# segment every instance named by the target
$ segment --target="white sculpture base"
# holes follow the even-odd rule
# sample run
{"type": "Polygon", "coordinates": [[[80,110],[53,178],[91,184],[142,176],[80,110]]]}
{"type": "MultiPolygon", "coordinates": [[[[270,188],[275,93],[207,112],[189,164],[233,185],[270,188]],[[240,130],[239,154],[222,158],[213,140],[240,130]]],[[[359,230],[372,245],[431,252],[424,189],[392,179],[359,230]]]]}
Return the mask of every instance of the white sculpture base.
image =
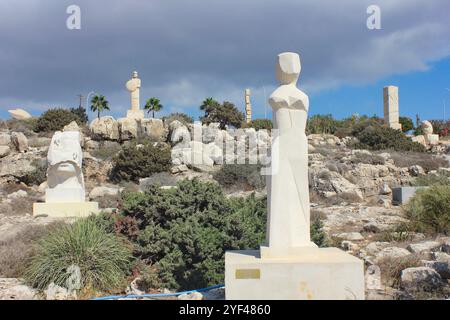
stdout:
{"type": "Polygon", "coordinates": [[[98,202],[68,202],[64,203],[33,203],[33,216],[37,216],[44,215],[51,217],[86,217],[92,214],[95,214],[99,212],[98,206],[98,202]]]}
{"type": "Polygon", "coordinates": [[[435,145],[439,144],[439,135],[437,134],[427,134],[429,135],[425,135],[425,139],[428,144],[431,145],[435,145]]]}
{"type": "Polygon", "coordinates": [[[402,130],[402,127],[400,123],[392,123],[388,125],[390,126],[390,128],[397,130],[402,130]]]}
{"type": "Polygon", "coordinates": [[[279,258],[261,258],[259,250],[229,251],[225,253],[225,295],[227,300],[364,300],[365,296],[364,289],[364,272],[363,261],[337,248],[304,248],[302,253],[299,247],[295,255],[279,258]]]}
{"type": "Polygon", "coordinates": [[[85,190],[80,187],[76,187],[72,188],[56,188],[52,189],[48,188],[45,191],[45,203],[64,203],[81,202],[85,202],[85,190]]]}
{"type": "Polygon", "coordinates": [[[144,110],[133,110],[131,109],[127,111],[127,118],[138,119],[144,119],[145,117],[145,115],[144,110]]]}

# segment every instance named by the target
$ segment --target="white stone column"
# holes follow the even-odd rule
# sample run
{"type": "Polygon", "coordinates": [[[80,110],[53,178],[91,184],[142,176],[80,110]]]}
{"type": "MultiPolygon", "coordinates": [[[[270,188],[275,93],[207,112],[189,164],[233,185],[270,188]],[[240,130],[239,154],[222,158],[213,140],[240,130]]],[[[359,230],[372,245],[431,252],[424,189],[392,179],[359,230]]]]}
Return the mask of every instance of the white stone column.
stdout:
{"type": "Polygon", "coordinates": [[[384,108],[384,116],[385,124],[391,128],[401,130],[401,125],[399,122],[399,104],[398,87],[394,86],[387,86],[383,88],[384,108]]]}

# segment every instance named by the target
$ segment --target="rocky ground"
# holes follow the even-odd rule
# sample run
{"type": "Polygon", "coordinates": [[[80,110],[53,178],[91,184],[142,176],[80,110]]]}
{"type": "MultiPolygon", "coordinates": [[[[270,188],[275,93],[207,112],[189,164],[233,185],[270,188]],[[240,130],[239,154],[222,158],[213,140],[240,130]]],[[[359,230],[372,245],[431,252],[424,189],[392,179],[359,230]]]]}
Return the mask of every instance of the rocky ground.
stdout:
{"type": "MultiPolygon", "coordinates": [[[[311,198],[311,214],[320,216],[324,222],[324,229],[333,245],[339,247],[364,260],[366,265],[367,299],[448,298],[448,283],[450,276],[450,238],[441,236],[432,237],[422,234],[395,231],[398,225],[406,221],[401,207],[392,205],[392,187],[411,185],[417,177],[449,171],[448,151],[450,143],[444,141],[429,154],[404,154],[396,152],[370,152],[366,150],[354,150],[348,147],[352,139],[325,135],[310,135],[308,139],[309,145],[309,167],[311,198]],[[413,291],[422,286],[432,286],[432,294],[419,296],[413,291]],[[391,282],[394,272],[400,273],[400,283],[391,282]],[[404,265],[394,263],[401,257],[404,265]]],[[[227,139],[228,134],[214,125],[203,127],[204,165],[199,166],[189,163],[189,156],[194,150],[191,139],[192,126],[185,126],[177,121],[167,126],[159,120],[152,120],[139,127],[134,124],[115,121],[112,117],[104,117],[93,122],[90,129],[83,129],[84,172],[88,197],[106,210],[114,210],[122,190],[127,189],[139,190],[156,178],[152,177],[141,180],[139,185],[130,183],[117,185],[109,181],[108,174],[112,167],[111,156],[132,138],[144,133],[151,138],[171,145],[175,159],[171,172],[157,177],[165,185],[173,185],[179,179],[198,177],[205,180],[212,180],[212,173],[219,168],[221,153],[215,140],[218,135],[227,139]]],[[[2,254],[2,245],[14,241],[30,228],[50,225],[57,220],[46,217],[32,217],[32,203],[38,201],[43,201],[46,184],[25,183],[27,177],[37,173],[37,169],[45,160],[51,135],[43,136],[26,130],[16,131],[0,125],[0,253],[0,259],[7,259],[2,254]]],[[[54,288],[42,296],[16,279],[0,274],[0,299],[71,298],[68,294],[54,288]]],[[[209,293],[184,295],[179,299],[223,299],[223,288],[209,293]]],[[[257,145],[270,144],[270,137],[257,133],[257,145]]],[[[252,192],[247,190],[231,190],[229,195],[244,196],[252,192]]],[[[127,293],[136,293],[138,289],[131,286],[127,293]]],[[[258,194],[264,195],[266,190],[258,190],[258,194]]],[[[254,129],[248,129],[251,134],[255,134],[254,129]]]]}

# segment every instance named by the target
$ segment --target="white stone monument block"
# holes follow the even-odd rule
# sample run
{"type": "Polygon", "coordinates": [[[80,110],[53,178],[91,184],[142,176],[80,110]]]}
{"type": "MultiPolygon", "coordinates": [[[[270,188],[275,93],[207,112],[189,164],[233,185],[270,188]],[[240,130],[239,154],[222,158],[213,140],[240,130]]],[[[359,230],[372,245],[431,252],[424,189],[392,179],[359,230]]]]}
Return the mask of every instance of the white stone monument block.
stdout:
{"type": "Polygon", "coordinates": [[[385,124],[394,129],[401,130],[401,125],[399,122],[399,104],[398,87],[394,86],[386,86],[383,91],[384,95],[384,116],[385,124]]]}

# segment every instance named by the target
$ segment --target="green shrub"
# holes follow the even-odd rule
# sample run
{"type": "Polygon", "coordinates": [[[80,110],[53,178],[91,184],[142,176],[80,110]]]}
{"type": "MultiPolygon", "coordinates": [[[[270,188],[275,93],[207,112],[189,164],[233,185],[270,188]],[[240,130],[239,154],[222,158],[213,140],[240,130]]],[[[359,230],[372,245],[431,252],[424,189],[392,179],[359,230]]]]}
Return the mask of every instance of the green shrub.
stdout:
{"type": "Polygon", "coordinates": [[[354,147],[363,149],[376,150],[385,150],[389,149],[397,151],[406,151],[425,152],[426,148],[422,145],[413,141],[405,135],[402,131],[383,126],[370,126],[359,132],[356,132],[356,137],[360,141],[354,147]]]}
{"type": "Polygon", "coordinates": [[[87,218],[79,220],[71,225],[64,226],[42,238],[34,247],[34,252],[29,265],[25,272],[24,277],[28,284],[40,290],[46,289],[51,282],[63,287],[67,287],[67,282],[71,274],[67,272],[68,268],[75,266],[79,267],[81,275],[80,282],[81,288],[92,288],[96,290],[107,290],[116,288],[120,286],[131,269],[132,261],[131,249],[123,241],[113,234],[108,232],[93,219],[87,218]]]}
{"type": "Polygon", "coordinates": [[[203,124],[209,125],[211,123],[219,123],[222,130],[226,128],[226,126],[231,126],[236,128],[240,128],[243,123],[244,119],[244,114],[236,108],[234,104],[230,102],[225,101],[221,104],[215,101],[210,105],[206,106],[202,109],[205,113],[203,117],[200,118],[203,124]]]}
{"type": "Polygon", "coordinates": [[[399,117],[399,123],[400,123],[402,127],[402,131],[406,133],[407,132],[414,129],[414,125],[412,119],[408,117],[399,117]]]}
{"type": "Polygon", "coordinates": [[[436,233],[450,234],[450,185],[436,185],[429,188],[417,191],[405,207],[406,214],[413,229],[419,232],[435,234],[436,233]]]}
{"type": "Polygon", "coordinates": [[[443,171],[436,174],[429,174],[425,176],[420,176],[416,178],[413,184],[416,186],[431,186],[435,185],[450,186],[450,173],[445,171],[443,171]]]}
{"type": "Polygon", "coordinates": [[[184,113],[180,113],[176,112],[178,113],[172,113],[168,115],[163,117],[162,119],[166,125],[167,125],[176,120],[177,120],[186,125],[194,122],[194,119],[188,115],[184,113]]]}
{"type": "Polygon", "coordinates": [[[237,188],[243,188],[244,190],[259,189],[264,188],[266,183],[265,176],[261,175],[261,165],[239,164],[224,164],[218,171],[214,173],[213,177],[217,181],[223,186],[228,188],[232,187],[237,188]]]}
{"type": "MultiPolygon", "coordinates": [[[[223,258],[226,249],[242,249],[255,248],[260,245],[264,238],[265,224],[265,200],[252,197],[245,199],[227,199],[217,183],[201,182],[196,179],[182,181],[177,184],[177,188],[167,190],[161,189],[157,186],[149,186],[144,193],[131,193],[124,195],[122,219],[129,219],[122,223],[121,230],[135,242],[137,254],[144,260],[155,267],[159,281],[163,287],[181,289],[200,287],[223,282],[224,263],[223,258]],[[139,234],[127,234],[128,230],[136,230],[128,226],[138,226],[139,234]]],[[[115,224],[120,225],[121,221],[115,224]]]]}
{"type": "Polygon", "coordinates": [[[150,142],[146,141],[139,145],[133,143],[123,147],[121,151],[113,157],[113,168],[111,172],[111,180],[116,182],[123,181],[131,181],[138,182],[139,178],[148,177],[154,173],[166,171],[171,167],[171,151],[169,147],[163,146],[155,146],[150,142]]]}
{"type": "MultiPolygon", "coordinates": [[[[145,287],[149,288],[157,286],[161,288],[182,289],[190,289],[222,283],[224,274],[224,250],[256,249],[264,242],[266,228],[267,198],[257,198],[253,193],[250,197],[227,198],[217,183],[204,182],[195,179],[179,181],[175,189],[161,189],[157,186],[151,185],[142,193],[128,193],[123,195],[123,204],[121,212],[113,224],[116,231],[126,235],[135,245],[135,252],[148,266],[140,269],[145,287]]],[[[315,224],[312,228],[312,237],[320,245],[324,243],[324,237],[321,225],[315,224]]]]}
{"type": "Polygon", "coordinates": [[[88,116],[86,112],[86,109],[81,106],[77,107],[79,108],[71,108],[70,111],[71,112],[76,115],[79,119],[80,123],[85,124],[88,122],[88,116]]]}
{"type": "Polygon", "coordinates": [[[36,185],[38,186],[47,180],[47,164],[45,159],[41,160],[35,160],[37,159],[33,160],[32,164],[35,168],[34,170],[28,173],[20,179],[22,183],[23,182],[29,186],[36,185]]]}
{"type": "Polygon", "coordinates": [[[36,122],[34,129],[35,132],[44,132],[62,130],[64,126],[65,126],[73,121],[76,121],[78,125],[82,125],[80,118],[75,114],[69,110],[60,108],[50,109],[45,112],[40,116],[36,122]]]}
{"type": "Polygon", "coordinates": [[[250,123],[246,123],[243,127],[248,128],[254,128],[255,130],[266,129],[264,130],[269,130],[273,129],[273,125],[272,120],[268,119],[254,119],[256,120],[252,120],[250,123]]]}
{"type": "Polygon", "coordinates": [[[333,118],[331,114],[327,114],[329,115],[315,115],[313,116],[308,119],[307,126],[306,130],[308,134],[333,134],[337,131],[338,127],[338,121],[333,118]]]}

